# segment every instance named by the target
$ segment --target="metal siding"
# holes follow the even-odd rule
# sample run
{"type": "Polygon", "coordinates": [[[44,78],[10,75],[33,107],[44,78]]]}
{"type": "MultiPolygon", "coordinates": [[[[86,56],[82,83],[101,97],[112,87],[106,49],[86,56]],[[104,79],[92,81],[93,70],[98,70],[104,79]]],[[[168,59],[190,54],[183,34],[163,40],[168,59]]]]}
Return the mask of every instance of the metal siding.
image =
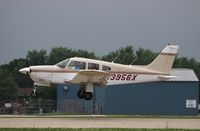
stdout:
{"type": "Polygon", "coordinates": [[[78,99],[77,94],[74,92],[77,92],[79,90],[79,86],[74,84],[65,84],[67,85],[59,84],[61,85],[57,85],[57,92],[58,96],[57,94],[57,99],[61,100],[62,99],[78,99]],[[65,92],[64,88],[66,85],[67,89],[65,92]]]}
{"type": "Polygon", "coordinates": [[[94,98],[90,101],[86,101],[77,97],[77,92],[79,89],[79,85],[70,84],[64,85],[57,85],[57,110],[60,112],[69,112],[82,114],[85,113],[89,114],[93,113],[98,114],[134,114],[138,115],[139,114],[144,115],[142,114],[153,115],[198,115],[198,109],[186,108],[186,99],[193,99],[198,101],[198,90],[199,86],[198,80],[193,70],[189,69],[173,69],[171,74],[178,77],[165,82],[161,82],[140,84],[115,85],[104,88],[95,87],[94,92],[94,98]],[[64,86],[68,87],[67,91],[64,90],[64,86]]]}
{"type": "Polygon", "coordinates": [[[170,79],[167,81],[197,81],[195,82],[199,81],[196,75],[192,69],[180,68],[174,68],[172,69],[170,74],[173,76],[177,76],[177,78],[170,79]]]}
{"type": "Polygon", "coordinates": [[[77,95],[77,91],[79,90],[79,85],[71,84],[65,84],[67,85],[59,84],[61,85],[57,85],[57,112],[63,112],[79,114],[87,114],[92,113],[92,101],[86,101],[82,99],[79,99],[77,95]],[[64,90],[64,86],[67,86],[67,91],[64,90]]]}
{"type": "Polygon", "coordinates": [[[106,100],[104,104],[104,109],[103,113],[108,114],[135,114],[140,115],[138,114],[145,115],[197,115],[198,113],[198,109],[187,109],[186,106],[186,99],[194,99],[198,101],[198,83],[196,82],[159,82],[157,83],[139,84],[111,86],[106,89],[106,100]]]}

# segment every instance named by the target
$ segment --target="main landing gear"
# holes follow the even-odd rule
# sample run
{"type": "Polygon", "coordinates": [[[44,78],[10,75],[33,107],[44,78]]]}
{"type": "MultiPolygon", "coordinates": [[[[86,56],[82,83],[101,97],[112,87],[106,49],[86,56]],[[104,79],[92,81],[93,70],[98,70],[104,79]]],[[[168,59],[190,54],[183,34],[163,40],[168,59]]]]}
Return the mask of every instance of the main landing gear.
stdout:
{"type": "Polygon", "coordinates": [[[77,95],[80,99],[91,100],[93,96],[93,92],[92,94],[93,90],[93,83],[88,83],[86,86],[82,84],[80,85],[80,89],[77,93],[77,95]]]}

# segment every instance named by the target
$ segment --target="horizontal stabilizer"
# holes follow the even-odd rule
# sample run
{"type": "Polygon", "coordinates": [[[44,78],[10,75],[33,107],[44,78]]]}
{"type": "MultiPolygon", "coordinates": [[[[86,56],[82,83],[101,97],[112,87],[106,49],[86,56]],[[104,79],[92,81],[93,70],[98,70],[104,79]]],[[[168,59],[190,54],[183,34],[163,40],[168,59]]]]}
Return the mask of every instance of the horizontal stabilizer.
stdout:
{"type": "Polygon", "coordinates": [[[172,76],[160,75],[162,76],[158,76],[158,78],[163,79],[173,79],[178,77],[176,76],[172,76]]]}

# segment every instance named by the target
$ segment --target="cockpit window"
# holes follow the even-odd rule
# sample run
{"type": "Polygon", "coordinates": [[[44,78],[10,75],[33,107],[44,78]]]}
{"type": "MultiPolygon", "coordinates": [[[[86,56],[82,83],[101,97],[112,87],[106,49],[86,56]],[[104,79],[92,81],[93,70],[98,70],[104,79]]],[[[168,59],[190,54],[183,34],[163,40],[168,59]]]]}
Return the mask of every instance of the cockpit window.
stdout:
{"type": "Polygon", "coordinates": [[[87,68],[86,67],[86,63],[81,61],[71,61],[68,66],[69,69],[77,69],[78,70],[87,68]]]}
{"type": "Polygon", "coordinates": [[[99,70],[99,64],[93,63],[88,63],[88,69],[92,69],[99,70]]]}
{"type": "Polygon", "coordinates": [[[56,66],[60,67],[61,68],[65,68],[69,61],[69,59],[65,59],[67,60],[64,60],[56,64],[56,66]]]}
{"type": "Polygon", "coordinates": [[[103,64],[102,70],[104,71],[111,70],[111,67],[105,66],[103,64]]]}

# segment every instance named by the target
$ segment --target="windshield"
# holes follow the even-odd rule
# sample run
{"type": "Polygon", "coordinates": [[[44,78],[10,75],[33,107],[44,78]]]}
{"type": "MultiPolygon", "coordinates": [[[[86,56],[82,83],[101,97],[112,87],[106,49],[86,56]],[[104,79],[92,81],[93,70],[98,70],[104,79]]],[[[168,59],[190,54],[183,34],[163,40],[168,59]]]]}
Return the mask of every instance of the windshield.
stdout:
{"type": "Polygon", "coordinates": [[[64,60],[56,64],[56,66],[60,67],[61,68],[65,68],[69,61],[69,59],[65,59],[67,60],[64,60]]]}
{"type": "Polygon", "coordinates": [[[71,61],[68,66],[69,69],[77,69],[78,70],[87,68],[86,67],[86,63],[81,61],[71,61]]]}

